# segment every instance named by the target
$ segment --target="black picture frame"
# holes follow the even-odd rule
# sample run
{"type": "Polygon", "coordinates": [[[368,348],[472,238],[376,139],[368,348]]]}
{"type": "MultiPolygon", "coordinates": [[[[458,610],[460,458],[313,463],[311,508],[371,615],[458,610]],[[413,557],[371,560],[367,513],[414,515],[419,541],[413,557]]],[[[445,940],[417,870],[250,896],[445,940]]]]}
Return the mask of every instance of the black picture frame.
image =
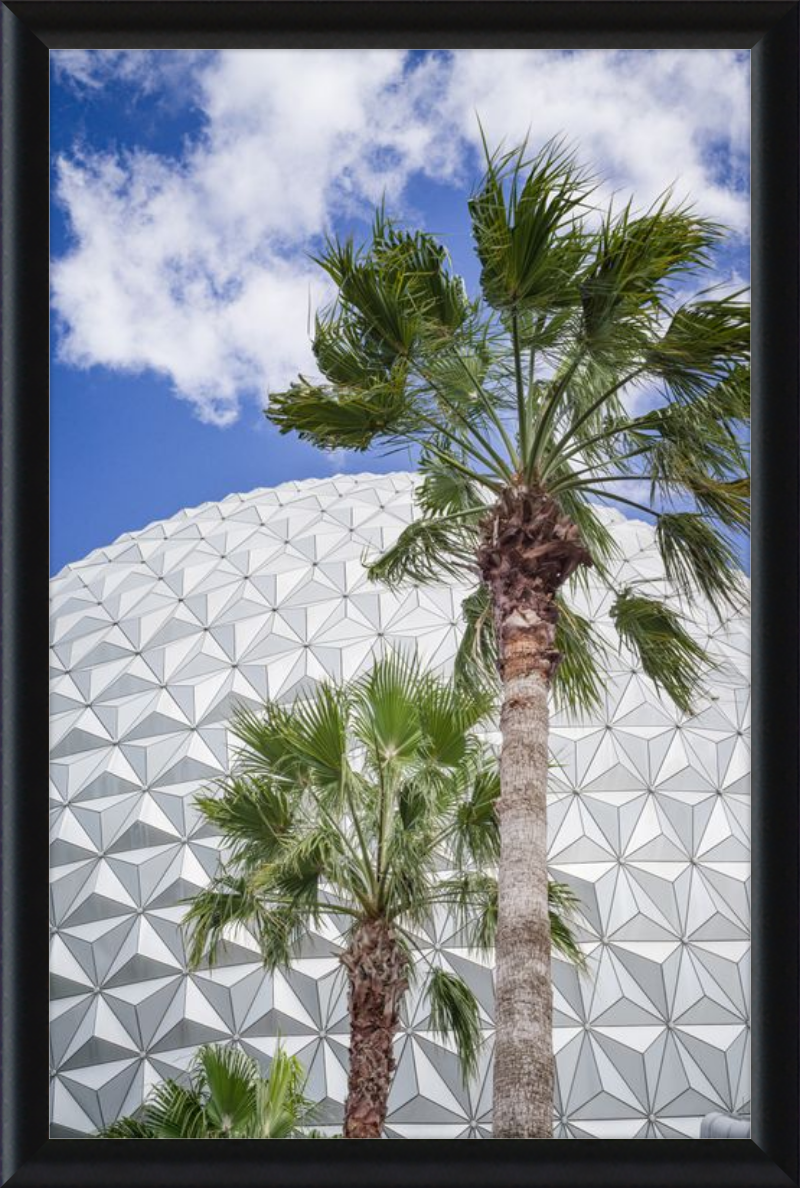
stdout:
{"type": "Polygon", "coordinates": [[[800,4],[767,0],[560,0],[226,0],[92,0],[12,0],[2,5],[2,620],[2,1178],[17,1188],[139,1188],[149,1183],[179,1188],[271,1184],[279,1188],[468,1187],[609,1188],[779,1188],[798,1183],[799,1082],[798,761],[800,666],[800,553],[798,431],[800,300],[799,190],[800,122],[800,4]],[[754,751],[753,988],[753,1139],[723,1140],[455,1143],[421,1139],[387,1146],[341,1142],[132,1143],[48,1139],[47,1078],[46,825],[40,799],[47,755],[46,621],[48,502],[48,50],[63,47],[198,48],[318,46],[469,46],[742,48],[753,50],[753,465],[755,489],[752,562],[754,751]]]}

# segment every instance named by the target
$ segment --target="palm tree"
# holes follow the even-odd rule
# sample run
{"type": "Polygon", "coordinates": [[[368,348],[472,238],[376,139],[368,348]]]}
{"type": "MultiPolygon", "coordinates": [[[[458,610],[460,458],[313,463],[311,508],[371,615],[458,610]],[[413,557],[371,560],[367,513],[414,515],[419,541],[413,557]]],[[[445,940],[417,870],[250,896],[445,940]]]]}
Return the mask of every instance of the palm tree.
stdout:
{"type": "Polygon", "coordinates": [[[720,614],[741,596],[733,534],[749,524],[749,480],[744,428],[749,421],[749,305],[737,294],[692,290],[711,262],[724,230],[666,195],[648,210],[595,208],[595,183],[561,144],[553,142],[528,160],[525,148],[487,156],[487,169],[468,205],[479,264],[481,297],[472,300],[433,236],[401,230],[379,212],[366,247],[329,240],[319,261],[338,289],[334,303],[317,316],[313,344],[321,380],[300,377],[287,391],[271,395],[267,416],[280,428],[322,447],[412,449],[420,460],[419,517],[370,571],[386,583],[468,575],[479,584],[464,606],[467,629],[459,670],[463,680],[494,655],[501,687],[501,843],[497,944],[494,1134],[504,1137],[549,1137],[553,1129],[552,999],[545,844],[549,693],[574,710],[599,702],[603,643],[563,596],[591,567],[612,594],[612,616],[621,641],[636,654],[643,670],[682,711],[688,712],[708,659],[657,587],[619,588],[615,580],[614,543],[596,504],[608,502],[653,516],[667,577],[681,599],[703,594],[720,614]]]}
{"type": "MultiPolygon", "coordinates": [[[[403,997],[416,971],[417,930],[431,927],[437,910],[451,910],[474,948],[487,951],[494,944],[497,888],[489,868],[497,860],[499,835],[494,806],[499,789],[496,766],[475,733],[493,703],[487,691],[450,685],[391,654],[378,662],[368,674],[344,687],[325,684],[290,708],[270,702],[262,715],[242,708],[235,717],[234,732],[242,746],[232,775],[221,784],[221,795],[199,798],[201,812],[221,833],[231,855],[208,887],[193,898],[187,917],[190,966],[212,959],[218,946],[240,924],[254,932],[268,968],[287,965],[304,934],[324,916],[337,917],[348,937],[341,959],[348,981],[350,1061],[344,1135],[355,1138],[381,1137],[394,1067],[393,1046],[403,997]]],[[[464,980],[426,958],[421,988],[428,997],[433,1032],[453,1038],[466,1080],[474,1072],[481,1036],[478,1002],[464,980]]],[[[568,888],[554,883],[550,892],[554,945],[578,963],[582,957],[567,922],[577,902],[568,888]]]]}
{"type": "Polygon", "coordinates": [[[237,1048],[216,1045],[203,1047],[198,1050],[190,1070],[188,1086],[171,1079],[157,1085],[136,1116],[120,1118],[101,1132],[103,1138],[286,1138],[300,1134],[311,1118],[311,1106],[303,1094],[305,1072],[299,1060],[279,1049],[272,1060],[267,1078],[262,1077],[257,1062],[237,1048]]]}

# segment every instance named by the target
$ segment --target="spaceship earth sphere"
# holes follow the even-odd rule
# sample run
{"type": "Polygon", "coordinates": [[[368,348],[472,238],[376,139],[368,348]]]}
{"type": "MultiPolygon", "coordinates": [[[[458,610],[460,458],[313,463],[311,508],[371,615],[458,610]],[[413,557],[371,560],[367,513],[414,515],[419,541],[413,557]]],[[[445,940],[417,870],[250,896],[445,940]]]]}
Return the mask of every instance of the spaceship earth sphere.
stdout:
{"type": "MultiPolygon", "coordinates": [[[[89,1133],[136,1108],[155,1082],[182,1075],[201,1042],[237,1042],[267,1069],[278,1042],[302,1059],[322,1128],[336,1133],[346,1089],[347,1007],[336,922],[326,919],[304,942],[290,968],[265,974],[254,938],[240,929],[214,969],[187,970],[181,927],[185,899],[208,882],[219,862],[220,838],[199,818],[193,798],[228,769],[231,755],[227,724],[235,703],[294,698],[324,679],[346,680],[365,670],[385,648],[416,651],[425,663],[445,673],[453,666],[466,587],[448,583],[390,591],[367,581],[363,559],[385,549],[415,515],[413,474],[360,474],[296,482],[207,503],[125,536],[61,571],[51,582],[51,1134],[66,1137],[89,1133]]],[[[548,814],[550,870],[580,894],[586,973],[554,958],[557,1137],[696,1137],[704,1113],[749,1109],[749,626],[743,613],[721,625],[702,600],[690,607],[690,629],[716,657],[708,691],[689,718],[661,699],[611,630],[607,596],[590,578],[575,603],[610,643],[603,707],[590,718],[553,713],[548,814]]],[[[386,1128],[390,1137],[489,1137],[491,1133],[492,969],[468,950],[446,915],[427,940],[427,957],[466,977],[480,1000],[485,1037],[477,1076],[465,1087],[451,1047],[433,1039],[426,1001],[407,995],[386,1128]]],[[[619,551],[619,585],[647,579],[650,591],[666,589],[651,526],[604,511],[619,551]]]]}

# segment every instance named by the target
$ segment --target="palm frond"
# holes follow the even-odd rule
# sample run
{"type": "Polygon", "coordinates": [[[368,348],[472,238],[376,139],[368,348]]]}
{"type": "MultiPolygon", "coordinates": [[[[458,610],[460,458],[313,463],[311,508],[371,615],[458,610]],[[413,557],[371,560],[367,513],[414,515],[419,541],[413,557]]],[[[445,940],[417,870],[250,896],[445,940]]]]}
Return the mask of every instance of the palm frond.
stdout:
{"type": "Polygon", "coordinates": [[[551,940],[553,947],[560,955],[580,969],[585,968],[585,957],[576,940],[572,928],[576,918],[580,913],[580,898],[569,885],[550,879],[548,883],[548,898],[551,940]]]}
{"type": "Polygon", "coordinates": [[[726,528],[748,532],[750,525],[750,477],[742,477],[723,482],[716,482],[703,475],[691,474],[686,477],[685,486],[702,510],[722,523],[726,528]]]}
{"type": "Polygon", "coordinates": [[[253,1111],[255,1088],[259,1075],[258,1066],[253,1059],[238,1048],[215,1045],[205,1045],[197,1052],[196,1063],[201,1074],[207,1094],[205,1109],[210,1125],[225,1135],[233,1135],[242,1128],[253,1111]]]}
{"type": "Polygon", "coordinates": [[[491,352],[478,340],[463,345],[456,342],[444,350],[440,350],[426,363],[425,372],[428,382],[436,392],[446,393],[447,400],[459,408],[475,412],[474,397],[476,390],[484,383],[491,360],[491,352]]]}
{"type": "Polygon", "coordinates": [[[725,385],[717,385],[707,394],[684,404],[674,403],[662,406],[632,420],[620,430],[620,438],[635,445],[642,462],[641,477],[650,481],[652,498],[658,493],[668,500],[676,494],[689,495],[699,502],[707,488],[710,493],[709,511],[719,519],[714,502],[716,486],[723,484],[722,494],[716,497],[722,506],[723,515],[732,513],[737,520],[746,521],[748,490],[742,508],[740,499],[726,500],[725,484],[743,473],[747,464],[746,444],[743,437],[744,422],[723,415],[724,406],[734,407],[735,397],[722,391],[725,385]]]}
{"type": "Polygon", "coordinates": [[[182,921],[186,941],[187,961],[190,968],[197,968],[207,959],[210,966],[214,964],[218,948],[225,938],[226,931],[237,925],[249,927],[262,909],[262,905],[245,878],[232,875],[222,869],[208,886],[184,902],[190,906],[182,921]]]}
{"type": "Polygon", "coordinates": [[[497,864],[500,851],[500,830],[495,807],[500,794],[499,768],[497,764],[487,762],[476,771],[472,781],[471,793],[459,806],[455,814],[452,844],[459,865],[474,864],[479,870],[497,864]]]}
{"type": "Polygon", "coordinates": [[[462,601],[462,616],[464,628],[454,662],[454,679],[457,684],[472,689],[496,691],[498,684],[498,659],[495,626],[489,590],[482,584],[462,601]]]}
{"type": "Polygon", "coordinates": [[[321,883],[326,877],[334,875],[337,867],[338,847],[326,824],[321,827],[301,835],[285,847],[285,851],[280,862],[264,868],[254,879],[255,885],[265,892],[287,900],[295,911],[302,912],[308,921],[315,924],[319,923],[321,883]]]}
{"type": "MultiPolygon", "coordinates": [[[[468,946],[471,950],[486,954],[494,949],[498,918],[498,891],[496,877],[481,871],[468,871],[442,880],[436,889],[435,902],[446,906],[458,924],[466,933],[468,946]]],[[[548,878],[548,908],[552,946],[559,954],[580,968],[585,966],[585,957],[575,938],[573,926],[580,913],[580,899],[570,886],[548,878]]]]}
{"type": "MultiPolygon", "coordinates": [[[[421,319],[423,331],[441,343],[447,343],[471,313],[473,307],[467,296],[466,288],[461,278],[451,272],[447,250],[431,235],[421,231],[409,232],[399,227],[382,213],[376,220],[370,253],[382,277],[394,282],[401,293],[403,302],[421,319]]],[[[348,301],[352,300],[345,277],[342,284],[343,298],[348,301]]]]}
{"type": "Polygon", "coordinates": [[[395,355],[401,358],[409,356],[422,328],[420,312],[409,298],[407,279],[403,273],[380,270],[373,261],[366,260],[354,268],[344,279],[340,291],[340,301],[346,309],[359,315],[364,329],[395,355]]]}
{"type": "Polygon", "coordinates": [[[730,543],[702,516],[696,513],[683,512],[660,514],[656,527],[656,537],[668,579],[687,600],[699,591],[710,603],[720,617],[725,607],[734,608],[740,605],[745,595],[744,585],[736,554],[730,543]]]}
{"type": "Polygon", "coordinates": [[[256,1083],[254,1107],[251,1120],[243,1137],[278,1139],[292,1137],[313,1119],[313,1106],[303,1093],[306,1073],[298,1057],[278,1048],[270,1065],[268,1078],[259,1078],[256,1083]]]}
{"type": "Polygon", "coordinates": [[[462,473],[446,464],[447,442],[435,440],[433,444],[438,447],[437,452],[423,451],[418,464],[418,471],[422,480],[416,490],[416,497],[424,518],[432,519],[456,513],[469,513],[471,509],[481,506],[483,495],[478,485],[462,473]]]}
{"type": "Polygon", "coordinates": [[[409,830],[396,827],[393,821],[386,845],[382,904],[386,913],[394,920],[403,919],[418,929],[431,925],[430,903],[432,891],[437,878],[438,857],[431,845],[432,840],[429,817],[422,828],[409,830]]]}
{"type": "Polygon", "coordinates": [[[603,511],[596,503],[592,503],[585,499],[580,491],[564,490],[558,492],[556,499],[563,511],[579,529],[581,539],[591,555],[594,569],[602,575],[607,574],[614,561],[620,558],[620,549],[603,518],[603,511]]]}
{"type": "Polygon", "coordinates": [[[650,319],[658,314],[667,297],[670,283],[679,277],[696,271],[709,262],[711,250],[721,237],[722,228],[693,214],[688,207],[669,206],[671,196],[668,192],[644,214],[636,216],[630,203],[617,214],[610,208],[599,231],[594,259],[581,284],[583,315],[583,336],[594,357],[617,361],[640,350],[646,342],[650,319]]]}
{"type": "Polygon", "coordinates": [[[255,933],[264,967],[272,973],[279,968],[286,968],[297,955],[297,948],[307,931],[308,921],[306,913],[293,904],[262,911],[256,919],[255,933]]]}
{"type": "Polygon", "coordinates": [[[245,779],[272,780],[281,780],[280,793],[287,798],[287,806],[292,806],[291,786],[302,784],[302,765],[298,760],[291,743],[292,737],[292,716],[290,707],[271,701],[258,710],[240,703],[235,707],[231,723],[231,731],[234,737],[242,746],[237,755],[236,767],[245,779]]]}
{"type": "Polygon", "coordinates": [[[284,434],[294,431],[300,438],[322,449],[345,448],[359,452],[365,451],[378,439],[412,433],[419,427],[419,419],[405,386],[405,377],[401,368],[389,382],[377,384],[366,392],[340,391],[315,384],[301,377],[285,391],[271,393],[266,416],[284,434]]]}
{"type": "Polygon", "coordinates": [[[481,869],[467,869],[440,880],[432,891],[431,899],[434,904],[445,906],[452,915],[457,927],[464,930],[468,950],[486,955],[490,954],[494,947],[497,927],[498,907],[497,878],[481,869]]]}
{"type": "Polygon", "coordinates": [[[255,848],[262,862],[275,856],[285,835],[291,826],[294,809],[289,797],[289,791],[284,784],[257,776],[245,780],[234,774],[221,784],[219,794],[214,796],[202,795],[196,798],[195,803],[203,817],[223,834],[236,853],[241,855],[255,848]]]}
{"type": "Polygon", "coordinates": [[[611,616],[621,638],[631,649],[641,665],[643,672],[685,713],[692,712],[693,698],[700,687],[702,678],[710,665],[709,657],[704,649],[685,629],[678,614],[662,602],[635,592],[629,588],[623,588],[616,597],[611,608],[611,616]]]}
{"type": "Polygon", "coordinates": [[[167,1080],[155,1086],[145,1108],[146,1123],[158,1139],[216,1137],[205,1110],[202,1096],[194,1082],[187,1087],[173,1080],[167,1080]]]}
{"type": "Polygon", "coordinates": [[[152,1127],[144,1120],[131,1116],[118,1119],[98,1132],[98,1136],[103,1138],[126,1139],[155,1138],[159,1137],[154,1133],[152,1127]]]}
{"type": "Polygon", "coordinates": [[[483,885],[483,894],[472,907],[473,919],[467,923],[467,927],[470,947],[479,952],[484,953],[494,949],[496,938],[498,919],[498,895],[496,878],[489,876],[484,876],[483,885]]]}
{"type": "Polygon", "coordinates": [[[381,557],[366,566],[371,581],[379,581],[391,587],[410,581],[423,584],[446,577],[459,577],[474,570],[476,531],[471,515],[457,518],[422,518],[412,521],[400,534],[396,542],[385,551],[381,557]]]}
{"type": "Polygon", "coordinates": [[[315,322],[315,331],[312,345],[315,357],[322,374],[332,385],[336,385],[355,393],[366,393],[390,381],[393,353],[381,348],[380,342],[365,342],[361,329],[336,309],[326,314],[317,315],[315,322]]]}
{"type": "Polygon", "coordinates": [[[305,1073],[297,1057],[288,1055],[279,1047],[275,1054],[267,1079],[261,1076],[257,1063],[239,1049],[231,1046],[211,1045],[199,1049],[188,1072],[188,1085],[170,1078],[152,1089],[136,1117],[121,1118],[100,1132],[100,1137],[177,1139],[190,1138],[285,1138],[296,1134],[312,1117],[312,1107],[303,1094],[305,1073]]]}
{"type": "Polygon", "coordinates": [[[750,345],[750,304],[737,300],[737,294],[712,300],[700,300],[685,305],[675,312],[665,333],[647,353],[647,369],[661,378],[677,401],[690,401],[708,392],[714,385],[727,381],[733,368],[748,362],[750,345]]]}
{"type": "Polygon", "coordinates": [[[446,1039],[453,1038],[458,1054],[465,1085],[476,1074],[482,1038],[479,1005],[473,992],[462,978],[441,968],[433,968],[426,986],[426,991],[429,999],[431,1028],[434,1034],[446,1039]]]}
{"type": "MultiPolygon", "coordinates": [[[[273,970],[290,962],[303,931],[304,923],[303,904],[288,903],[277,906],[271,905],[264,888],[260,892],[248,878],[232,875],[223,869],[206,888],[187,901],[190,907],[181,923],[187,937],[187,962],[191,968],[197,968],[206,960],[213,967],[220,946],[227,938],[226,934],[238,926],[252,931],[256,937],[265,968],[273,970]]],[[[265,888],[268,880],[265,874],[274,868],[267,867],[260,873],[265,888]]]]}
{"type": "Polygon", "coordinates": [[[750,418],[750,367],[748,363],[734,364],[724,379],[703,395],[711,415],[726,422],[747,422],[750,418]]]}
{"type": "Polygon", "coordinates": [[[315,783],[339,785],[349,772],[347,752],[348,707],[341,691],[325,681],[319,685],[312,696],[303,696],[293,703],[287,744],[291,749],[295,763],[304,769],[315,783]]]}
{"type": "Polygon", "coordinates": [[[492,710],[494,702],[493,694],[488,689],[466,688],[431,677],[422,677],[414,693],[423,737],[421,750],[426,762],[452,770],[463,762],[469,751],[473,732],[492,710]]]}
{"type": "Polygon", "coordinates": [[[590,713],[602,704],[606,676],[599,662],[605,655],[602,638],[589,620],[578,612],[560,595],[557,599],[559,614],[556,630],[555,646],[561,658],[555,671],[551,686],[556,705],[559,709],[568,711],[574,714],[582,712],[590,713]]]}
{"type": "Polygon", "coordinates": [[[481,268],[481,289],[485,300],[495,309],[547,310],[577,303],[580,297],[574,280],[586,255],[588,242],[575,215],[585,206],[594,185],[590,176],[576,164],[574,156],[558,141],[551,141],[530,160],[526,159],[525,147],[503,155],[488,156],[485,175],[469,202],[473,237],[481,268]]]}
{"type": "Polygon", "coordinates": [[[416,696],[420,681],[420,673],[416,663],[394,653],[388,653],[353,685],[354,714],[352,724],[353,733],[368,749],[372,763],[377,769],[388,763],[401,764],[416,758],[422,739],[422,730],[416,696]]]}
{"type": "Polygon", "coordinates": [[[316,385],[302,377],[285,392],[272,394],[267,415],[284,433],[294,429],[303,438],[323,447],[347,441],[349,449],[364,450],[377,438],[391,436],[417,426],[416,412],[407,382],[411,357],[420,346],[433,361],[441,347],[447,345],[473,311],[461,278],[451,273],[446,251],[430,234],[402,232],[382,212],[376,219],[370,246],[356,250],[351,241],[328,240],[318,261],[335,282],[339,293],[333,307],[317,317],[313,344],[317,362],[329,385],[316,385]]]}

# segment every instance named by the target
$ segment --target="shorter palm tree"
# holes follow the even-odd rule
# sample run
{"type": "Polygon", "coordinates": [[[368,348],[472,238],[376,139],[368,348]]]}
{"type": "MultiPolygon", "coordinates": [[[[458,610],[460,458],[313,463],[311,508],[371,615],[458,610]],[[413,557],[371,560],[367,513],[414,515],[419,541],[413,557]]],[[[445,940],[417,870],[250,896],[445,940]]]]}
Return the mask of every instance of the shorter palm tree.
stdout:
{"type": "MultiPolygon", "coordinates": [[[[428,996],[432,1031],[454,1042],[466,1080],[475,1071],[481,1036],[479,1005],[467,982],[424,956],[417,935],[432,928],[439,910],[449,910],[475,950],[488,951],[494,945],[498,887],[491,871],[499,856],[499,834],[495,806],[499,790],[496,761],[475,734],[493,706],[491,692],[474,687],[455,687],[392,655],[378,662],[368,674],[344,687],[324,684],[289,708],[270,701],[262,714],[240,709],[232,727],[242,746],[232,775],[221,783],[219,795],[199,798],[201,814],[220,830],[230,855],[207,889],[195,896],[186,918],[190,966],[213,960],[218,945],[243,925],[255,934],[267,968],[288,965],[303,935],[326,915],[345,922],[345,946],[341,959],[349,984],[350,1062],[344,1133],[347,1138],[381,1137],[394,1066],[393,1048],[402,1000],[419,967],[415,954],[426,960],[420,988],[428,996]]],[[[568,888],[551,885],[553,943],[572,960],[582,958],[566,921],[576,904],[568,888]]]]}
{"type": "Polygon", "coordinates": [[[303,1093],[305,1072],[298,1058],[278,1049],[266,1077],[262,1076],[257,1062],[237,1048],[218,1045],[199,1048],[190,1070],[188,1086],[170,1078],[158,1085],[136,1115],[119,1119],[99,1133],[103,1138],[289,1138],[304,1132],[300,1129],[311,1122],[312,1106],[303,1093]]]}

